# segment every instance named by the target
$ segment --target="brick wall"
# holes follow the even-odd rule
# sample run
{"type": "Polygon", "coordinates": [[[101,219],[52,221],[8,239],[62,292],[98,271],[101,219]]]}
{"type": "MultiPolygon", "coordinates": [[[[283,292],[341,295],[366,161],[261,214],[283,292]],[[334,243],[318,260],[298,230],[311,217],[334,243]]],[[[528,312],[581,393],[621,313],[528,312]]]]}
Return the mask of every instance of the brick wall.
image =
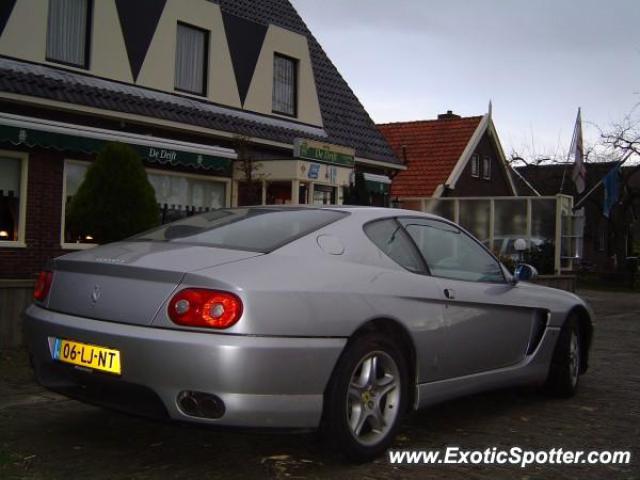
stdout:
{"type": "MultiPolygon", "coordinates": [[[[29,150],[26,226],[26,240],[27,248],[12,248],[0,247],[0,278],[32,278],[43,267],[47,260],[65,253],[60,246],[60,239],[63,171],[65,154],[50,150],[29,150]]],[[[11,149],[2,147],[7,150],[11,149]]]]}

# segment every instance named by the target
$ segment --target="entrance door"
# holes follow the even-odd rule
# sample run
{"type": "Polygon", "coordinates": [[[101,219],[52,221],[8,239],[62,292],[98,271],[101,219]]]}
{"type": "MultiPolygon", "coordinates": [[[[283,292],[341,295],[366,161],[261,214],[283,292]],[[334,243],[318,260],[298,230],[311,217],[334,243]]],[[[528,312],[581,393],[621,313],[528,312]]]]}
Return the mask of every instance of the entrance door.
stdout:
{"type": "Polygon", "coordinates": [[[334,204],[336,203],[335,196],[335,187],[328,186],[315,184],[314,187],[313,203],[316,205],[323,205],[334,204]]]}
{"type": "Polygon", "coordinates": [[[275,181],[267,183],[266,200],[266,205],[275,205],[290,204],[292,195],[291,188],[291,181],[275,181]]]}

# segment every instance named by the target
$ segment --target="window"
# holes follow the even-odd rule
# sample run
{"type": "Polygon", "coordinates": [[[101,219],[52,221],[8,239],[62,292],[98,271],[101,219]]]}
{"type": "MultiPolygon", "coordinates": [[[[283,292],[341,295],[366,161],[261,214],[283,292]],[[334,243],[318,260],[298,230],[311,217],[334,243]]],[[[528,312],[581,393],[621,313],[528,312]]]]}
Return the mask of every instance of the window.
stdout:
{"type": "Polygon", "coordinates": [[[607,233],[606,229],[607,227],[605,225],[601,225],[599,230],[597,233],[597,251],[602,252],[606,251],[607,233]]]}
{"type": "Polygon", "coordinates": [[[479,155],[475,154],[474,154],[471,159],[471,173],[472,177],[479,177],[480,175],[480,159],[479,155]]]}
{"type": "Polygon", "coordinates": [[[267,205],[276,205],[291,204],[292,196],[292,185],[291,181],[275,181],[275,182],[266,182],[266,196],[265,200],[267,205]]]}
{"type": "Polygon", "coordinates": [[[335,194],[336,190],[335,187],[328,186],[324,185],[315,184],[314,187],[313,200],[313,204],[318,205],[324,205],[335,204],[335,194]]]}
{"type": "Polygon", "coordinates": [[[46,60],[88,69],[89,59],[90,20],[92,5],[90,0],[49,0],[46,55],[46,60]]]}
{"type": "Polygon", "coordinates": [[[253,208],[221,209],[195,216],[156,229],[131,238],[137,241],[156,241],[182,243],[267,253],[276,249],[296,239],[315,231],[348,215],[343,212],[319,209],[283,209],[275,207],[253,208]]]}
{"type": "Polygon", "coordinates": [[[164,224],[196,214],[223,207],[226,203],[226,182],[216,181],[203,176],[183,175],[154,170],[149,170],[148,179],[154,189],[160,209],[160,223],[164,224]]]}
{"type": "Polygon", "coordinates": [[[177,24],[175,89],[199,95],[206,95],[206,86],[208,66],[208,40],[209,34],[207,31],[180,23],[177,24]]]}
{"type": "Polygon", "coordinates": [[[26,155],[15,154],[11,152],[0,152],[0,245],[13,246],[24,243],[24,237],[26,213],[26,155]]]}
{"type": "MultiPolygon", "coordinates": [[[[226,206],[227,181],[203,176],[184,174],[147,169],[148,180],[154,189],[160,212],[159,222],[163,224],[179,220],[192,215],[226,206]]],[[[64,193],[62,223],[62,237],[61,242],[64,248],[85,248],[94,244],[91,232],[72,232],[65,225],[66,208],[83,181],[90,164],[85,162],[66,160],[64,170],[64,193]]]]}
{"type": "Polygon", "coordinates": [[[491,158],[487,156],[485,156],[484,158],[483,156],[482,174],[483,178],[488,180],[491,179],[491,158]]]}
{"type": "Polygon", "coordinates": [[[454,226],[443,222],[419,219],[400,219],[408,233],[415,242],[426,260],[430,273],[434,276],[458,280],[480,282],[504,282],[504,277],[502,269],[497,261],[480,245],[470,237],[454,226]]]}
{"type": "Polygon", "coordinates": [[[286,115],[293,116],[297,116],[297,60],[277,54],[274,57],[273,92],[273,97],[272,108],[273,112],[286,115]]]}
{"type": "Polygon", "coordinates": [[[62,221],[61,236],[62,234],[61,244],[66,248],[86,248],[95,245],[91,233],[86,231],[76,232],[68,228],[66,221],[66,210],[71,200],[84,180],[87,171],[90,165],[88,162],[66,161],[64,167],[63,202],[62,221]]]}
{"type": "Polygon", "coordinates": [[[365,233],[374,244],[384,253],[398,264],[408,270],[415,273],[426,273],[423,260],[411,240],[407,235],[402,226],[394,219],[385,219],[387,220],[375,221],[367,224],[364,228],[365,233]]]}

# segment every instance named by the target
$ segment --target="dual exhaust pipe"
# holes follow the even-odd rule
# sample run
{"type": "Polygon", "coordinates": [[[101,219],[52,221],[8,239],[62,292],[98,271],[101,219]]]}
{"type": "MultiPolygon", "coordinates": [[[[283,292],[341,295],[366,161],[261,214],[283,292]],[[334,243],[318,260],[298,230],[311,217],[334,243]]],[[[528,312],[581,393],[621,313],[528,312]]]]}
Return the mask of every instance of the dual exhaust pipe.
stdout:
{"type": "Polygon", "coordinates": [[[221,418],[225,412],[225,404],[217,395],[202,392],[188,391],[181,391],[177,398],[177,402],[180,409],[187,415],[194,417],[214,419],[221,418]]]}

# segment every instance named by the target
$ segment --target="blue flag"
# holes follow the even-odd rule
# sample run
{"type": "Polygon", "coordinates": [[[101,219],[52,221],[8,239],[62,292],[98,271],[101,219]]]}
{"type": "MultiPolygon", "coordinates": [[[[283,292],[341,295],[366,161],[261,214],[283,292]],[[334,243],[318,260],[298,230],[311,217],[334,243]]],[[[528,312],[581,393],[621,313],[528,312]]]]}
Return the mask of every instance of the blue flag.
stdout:
{"type": "Polygon", "coordinates": [[[608,218],[610,218],[611,211],[618,201],[620,194],[620,167],[616,166],[606,175],[603,181],[604,188],[604,192],[603,215],[608,218]]]}

